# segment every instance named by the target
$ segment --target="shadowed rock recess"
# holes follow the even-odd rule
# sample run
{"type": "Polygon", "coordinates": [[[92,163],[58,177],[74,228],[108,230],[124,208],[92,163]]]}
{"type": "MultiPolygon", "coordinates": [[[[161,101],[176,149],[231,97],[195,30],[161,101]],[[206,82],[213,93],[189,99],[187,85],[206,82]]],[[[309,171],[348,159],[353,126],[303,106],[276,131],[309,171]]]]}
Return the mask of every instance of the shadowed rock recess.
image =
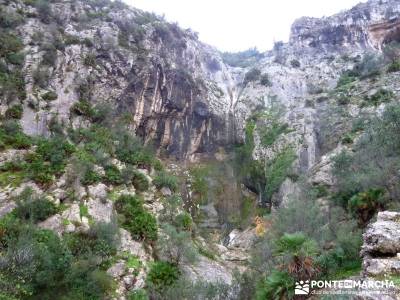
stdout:
{"type": "Polygon", "coordinates": [[[130,7],[120,1],[96,0],[0,0],[0,299],[293,299],[296,280],[392,280],[396,285],[385,295],[359,291],[348,299],[400,299],[400,174],[400,128],[400,2],[396,0],[371,0],[332,16],[319,19],[304,17],[294,21],[288,43],[276,42],[272,50],[262,53],[252,49],[238,53],[223,53],[199,40],[196,32],[168,22],[162,17],[130,7]]]}

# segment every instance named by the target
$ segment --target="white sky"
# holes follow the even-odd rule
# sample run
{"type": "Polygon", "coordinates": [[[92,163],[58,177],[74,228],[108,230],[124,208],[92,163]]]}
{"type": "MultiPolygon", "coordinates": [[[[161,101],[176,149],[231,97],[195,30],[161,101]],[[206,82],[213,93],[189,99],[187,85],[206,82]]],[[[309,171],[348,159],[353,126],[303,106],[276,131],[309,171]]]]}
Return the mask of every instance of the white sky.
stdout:
{"type": "Polygon", "coordinates": [[[198,32],[201,40],[224,51],[240,51],[255,46],[260,50],[267,50],[271,48],[274,42],[279,40],[288,41],[290,27],[294,20],[302,16],[310,16],[317,17],[328,16],[349,8],[360,2],[365,2],[365,0],[242,0],[123,0],[130,5],[147,11],[151,11],[165,16],[168,21],[177,22],[184,28],[190,28],[198,32]]]}

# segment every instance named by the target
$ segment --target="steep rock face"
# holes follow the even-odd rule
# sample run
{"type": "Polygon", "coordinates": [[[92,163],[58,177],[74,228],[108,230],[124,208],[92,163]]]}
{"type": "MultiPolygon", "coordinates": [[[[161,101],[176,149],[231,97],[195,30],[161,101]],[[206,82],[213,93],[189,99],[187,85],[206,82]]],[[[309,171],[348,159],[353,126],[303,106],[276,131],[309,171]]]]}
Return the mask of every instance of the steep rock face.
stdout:
{"type": "MultiPolygon", "coordinates": [[[[266,53],[255,67],[268,76],[270,83],[266,86],[253,81],[243,87],[235,104],[235,115],[237,135],[243,138],[246,121],[261,107],[270,108],[277,104],[283,106],[285,112],[281,117],[281,122],[287,124],[291,131],[279,137],[273,145],[263,145],[260,132],[255,132],[256,147],[253,153],[254,157],[270,159],[274,157],[288,145],[294,149],[298,158],[294,166],[297,173],[305,174],[312,170],[322,159],[338,146],[337,141],[349,125],[336,114],[332,114],[332,101],[336,101],[330,91],[336,87],[339,78],[343,71],[349,70],[367,54],[379,55],[385,44],[399,40],[398,31],[398,13],[400,9],[400,2],[391,0],[385,1],[372,0],[356,6],[350,10],[333,16],[320,19],[304,17],[298,20],[293,24],[289,43],[276,43],[274,49],[266,53]]],[[[275,202],[279,203],[297,194],[296,183],[287,179],[277,195],[275,202]]],[[[347,113],[352,119],[362,112],[358,107],[350,106],[347,113]]]]}
{"type": "MultiPolygon", "coordinates": [[[[49,128],[56,119],[66,127],[90,126],[90,118],[74,113],[74,107],[81,99],[93,105],[108,105],[108,111],[129,116],[131,127],[147,143],[153,143],[160,152],[179,159],[193,159],[215,153],[221,148],[243,140],[246,121],[253,113],[280,104],[286,112],[280,117],[292,131],[280,137],[274,145],[262,145],[260,137],[256,132],[254,158],[271,158],[288,145],[294,148],[297,155],[296,169],[298,173],[308,172],[330,148],[325,150],[320,132],[325,122],[326,101],[340,74],[348,69],[368,51],[379,52],[384,44],[399,39],[399,22],[396,18],[400,9],[398,1],[370,1],[345,12],[324,19],[302,18],[293,23],[289,44],[277,43],[273,50],[266,52],[256,65],[245,68],[235,68],[226,64],[217,50],[200,42],[192,31],[182,29],[155,16],[117,3],[109,6],[100,3],[64,0],[50,3],[50,19],[43,18],[39,9],[18,1],[3,3],[9,13],[19,11],[26,15],[25,22],[16,28],[17,35],[22,37],[26,58],[23,66],[27,97],[23,103],[24,111],[21,123],[25,132],[31,135],[49,134],[49,128]],[[257,81],[244,82],[245,75],[254,66],[271,81],[264,85],[257,81]],[[51,101],[44,99],[47,92],[56,92],[57,98],[51,101]]],[[[285,200],[297,189],[295,184],[288,179],[277,197],[285,200]]],[[[10,105],[2,102],[3,111],[10,105]]]]}
{"type": "Polygon", "coordinates": [[[117,4],[113,7],[89,2],[71,1],[61,1],[50,4],[50,19],[42,20],[38,9],[17,1],[8,3],[7,9],[12,12],[18,10],[28,16],[23,24],[17,27],[16,31],[22,38],[26,55],[24,67],[27,97],[24,103],[24,113],[22,123],[24,131],[30,135],[48,134],[49,123],[54,118],[76,127],[85,125],[84,119],[71,115],[71,107],[79,100],[89,101],[91,104],[106,103],[120,114],[129,113],[132,117],[132,128],[147,142],[151,140],[159,148],[165,149],[167,153],[178,158],[187,158],[196,153],[208,153],[233,141],[233,114],[230,95],[232,91],[231,77],[216,50],[198,41],[196,35],[188,30],[184,31],[174,24],[169,24],[153,15],[117,4]],[[50,91],[57,93],[57,99],[46,103],[42,96],[50,91]]]}
{"type": "Polygon", "coordinates": [[[343,52],[350,49],[359,48],[363,49],[372,48],[380,49],[383,43],[387,43],[393,40],[398,40],[398,31],[399,27],[398,16],[400,9],[400,5],[397,1],[389,0],[383,1],[373,0],[366,3],[359,4],[350,10],[330,17],[320,19],[304,17],[296,21],[292,26],[292,30],[290,40],[291,45],[296,46],[300,49],[309,48],[309,50],[315,50],[329,52],[343,52]]]}

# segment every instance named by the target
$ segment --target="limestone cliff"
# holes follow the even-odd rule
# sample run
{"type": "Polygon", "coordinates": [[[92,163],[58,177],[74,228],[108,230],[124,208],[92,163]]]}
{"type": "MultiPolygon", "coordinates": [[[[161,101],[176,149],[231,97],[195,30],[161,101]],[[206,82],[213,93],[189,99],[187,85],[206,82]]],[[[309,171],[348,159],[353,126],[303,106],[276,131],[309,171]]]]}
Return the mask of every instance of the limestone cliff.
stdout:
{"type": "MultiPolygon", "coordinates": [[[[235,67],[216,49],[199,41],[195,32],[167,22],[162,18],[130,7],[118,1],[66,0],[48,1],[46,5],[27,0],[0,0],[0,23],[6,30],[0,32],[0,114],[6,118],[20,119],[23,131],[33,137],[59,134],[79,150],[72,161],[61,161],[63,170],[54,173],[47,184],[34,183],[36,178],[1,177],[0,200],[0,218],[15,210],[17,196],[28,186],[39,196],[44,195],[60,209],[50,217],[37,224],[39,228],[51,229],[59,235],[90,232],[90,223],[109,222],[117,215],[116,199],[125,194],[138,195],[144,202],[141,212],[148,211],[160,219],[174,188],[184,201],[176,212],[199,212],[198,231],[191,232],[190,241],[202,255],[196,263],[185,262],[182,272],[193,281],[202,280],[232,284],[234,269],[245,270],[250,260],[250,251],[259,234],[264,234],[269,222],[248,214],[243,222],[240,210],[275,209],[298,197],[301,191],[299,177],[304,178],[307,184],[322,191],[316,198],[322,209],[326,207],[327,200],[323,192],[334,190],[337,178],[332,175],[332,158],[344,149],[352,151],[361,134],[352,131],[353,121],[360,116],[379,116],[385,108],[387,100],[398,102],[400,90],[399,70],[387,71],[387,66],[381,62],[383,48],[392,42],[400,42],[400,2],[396,0],[371,0],[339,14],[321,19],[302,18],[293,23],[289,43],[276,43],[272,50],[258,55],[253,61],[235,67]],[[154,146],[158,157],[167,161],[167,169],[179,177],[180,183],[172,182],[173,188],[166,188],[154,182],[157,176],[165,175],[155,162],[140,162],[116,153],[117,146],[125,145],[118,136],[107,136],[108,145],[112,150],[104,160],[93,158],[87,171],[95,177],[83,184],[83,174],[71,174],[74,166],[80,172],[79,160],[95,148],[88,137],[80,136],[72,142],[72,134],[88,128],[87,135],[101,133],[96,126],[106,114],[114,127],[122,119],[130,132],[140,137],[145,144],[154,146]],[[235,149],[246,145],[243,162],[262,169],[253,178],[247,174],[239,177],[231,164],[235,149]],[[188,165],[209,162],[222,170],[217,179],[205,174],[198,184],[188,165]],[[293,150],[294,156],[284,157],[287,169],[281,173],[281,165],[277,164],[277,180],[271,180],[264,168],[288,149],[293,150]],[[125,183],[114,178],[115,173],[132,172],[125,183]],[[370,62],[384,69],[384,73],[371,75],[370,62]],[[219,192],[198,191],[206,184],[219,192]],[[138,178],[148,184],[138,189],[138,178]],[[377,96],[389,98],[380,103],[380,98],[370,105],[377,96]],[[202,230],[206,231],[208,239],[199,236],[202,230]],[[79,178],[71,183],[69,177],[74,175],[79,178]]],[[[126,229],[118,228],[119,243],[117,253],[107,271],[117,282],[117,299],[124,299],[128,292],[144,287],[149,266],[155,255],[153,245],[133,238],[126,229]],[[143,262],[137,269],[128,267],[130,255],[143,262]]],[[[397,240],[398,214],[381,213],[365,234],[364,259],[364,273],[382,273],[393,267],[398,274],[397,240]],[[388,239],[381,239],[381,227],[390,226],[388,239]],[[387,258],[380,256],[396,240],[387,258]]],[[[18,149],[2,148],[0,159],[2,176],[18,160],[17,172],[23,173],[25,166],[34,163],[39,146],[35,144],[25,146],[18,149]]],[[[130,150],[144,151],[131,139],[130,150]]],[[[234,290],[229,297],[235,299],[234,290]]],[[[164,229],[154,228],[162,233],[164,229]]]]}
{"type": "Polygon", "coordinates": [[[153,15],[116,3],[111,6],[93,2],[67,1],[57,1],[50,5],[49,16],[42,19],[40,9],[21,2],[5,1],[3,5],[6,12],[23,14],[28,17],[15,30],[22,37],[26,58],[23,67],[27,95],[24,101],[23,129],[30,134],[46,134],[52,116],[78,127],[82,121],[70,114],[70,107],[79,100],[86,100],[92,103],[108,103],[118,113],[129,113],[132,117],[132,128],[147,142],[152,141],[157,147],[178,158],[189,158],[197,154],[207,154],[215,152],[220,146],[227,146],[239,140],[245,119],[257,105],[268,106],[274,96],[288,109],[287,117],[291,126],[298,129],[296,136],[305,136],[306,142],[298,151],[306,168],[311,167],[318,157],[315,132],[310,124],[317,122],[314,110],[304,106],[306,98],[315,93],[315,89],[326,89],[334,85],[339,73],[350,65],[338,59],[339,55],[350,53],[354,56],[369,51],[379,51],[384,43],[398,39],[398,22],[396,18],[400,5],[395,1],[372,1],[356,6],[351,10],[325,19],[301,18],[293,24],[289,44],[277,44],[273,50],[266,53],[256,66],[271,78],[271,86],[265,87],[255,83],[243,84],[243,79],[247,69],[233,68],[225,64],[217,50],[200,42],[192,31],[184,30],[153,15]],[[57,99],[51,102],[45,102],[42,96],[49,91],[57,93],[57,99]],[[48,56],[52,57],[51,64],[43,62],[48,56]],[[292,61],[298,61],[301,65],[293,67],[292,61]],[[38,84],[40,75],[46,79],[38,84]]]}

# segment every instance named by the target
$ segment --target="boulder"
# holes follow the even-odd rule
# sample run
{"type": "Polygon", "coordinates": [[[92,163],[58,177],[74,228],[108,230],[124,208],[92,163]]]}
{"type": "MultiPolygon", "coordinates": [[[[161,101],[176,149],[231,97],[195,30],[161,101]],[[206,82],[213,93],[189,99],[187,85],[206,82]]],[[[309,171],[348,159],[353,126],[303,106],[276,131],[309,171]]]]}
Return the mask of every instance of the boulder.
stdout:
{"type": "Polygon", "coordinates": [[[379,212],[377,217],[377,221],[373,223],[368,226],[366,231],[363,235],[364,243],[362,249],[362,255],[381,256],[388,256],[395,255],[400,252],[400,213],[394,212],[379,212]]]}
{"type": "Polygon", "coordinates": [[[166,196],[170,196],[172,195],[172,191],[167,187],[162,187],[160,191],[163,196],[168,197],[166,196]]]}
{"type": "Polygon", "coordinates": [[[33,192],[38,195],[42,194],[43,192],[39,186],[36,183],[32,182],[26,182],[24,183],[23,183],[17,188],[11,192],[10,196],[11,198],[19,196],[26,188],[28,188],[32,189],[33,192]]]}
{"type": "Polygon", "coordinates": [[[144,248],[143,244],[139,242],[132,239],[131,235],[127,230],[120,228],[120,243],[118,249],[118,251],[123,252],[127,252],[137,257],[142,261],[149,259],[149,257],[144,248]]]}
{"type": "Polygon", "coordinates": [[[120,260],[108,269],[107,272],[111,277],[115,278],[119,278],[123,276],[126,272],[126,265],[125,261],[121,260],[120,260]]]}
{"type": "Polygon", "coordinates": [[[363,270],[365,275],[370,276],[376,276],[383,275],[381,276],[394,275],[400,275],[400,259],[396,257],[395,258],[387,259],[381,259],[377,258],[365,259],[363,262],[363,270]]]}
{"type": "Polygon", "coordinates": [[[104,222],[108,223],[112,221],[111,220],[113,215],[113,206],[112,202],[107,200],[103,201],[102,201],[97,198],[95,199],[89,199],[87,203],[88,211],[88,212],[93,219],[98,222],[104,222]]]}
{"type": "Polygon", "coordinates": [[[102,183],[100,183],[96,185],[92,185],[88,187],[88,196],[94,199],[97,199],[103,201],[107,198],[107,193],[108,189],[106,185],[102,183]]]}
{"type": "Polygon", "coordinates": [[[233,279],[232,275],[232,271],[226,266],[216,261],[200,255],[198,261],[193,264],[189,265],[182,265],[183,272],[190,280],[194,282],[199,281],[205,281],[213,283],[220,283],[231,284],[233,279]]]}
{"type": "Polygon", "coordinates": [[[11,202],[1,203],[0,204],[0,218],[1,218],[12,211],[17,205],[16,204],[14,201],[9,201],[11,202]]]}
{"type": "Polygon", "coordinates": [[[254,229],[252,228],[248,228],[247,230],[241,231],[237,229],[232,230],[228,237],[229,239],[227,243],[227,248],[229,249],[240,248],[245,249],[249,249],[251,248],[256,237],[256,234],[254,229]]]}
{"type": "Polygon", "coordinates": [[[65,225],[64,227],[62,216],[58,214],[52,216],[46,220],[38,224],[38,228],[39,227],[43,229],[53,230],[55,232],[60,236],[63,234],[65,225]]]}
{"type": "Polygon", "coordinates": [[[62,213],[62,218],[66,219],[71,222],[80,224],[81,222],[80,212],[79,205],[75,203],[74,203],[62,213]]]}
{"type": "Polygon", "coordinates": [[[60,188],[56,188],[52,193],[55,198],[61,201],[64,201],[62,200],[66,199],[66,192],[65,190],[60,188]]]}

